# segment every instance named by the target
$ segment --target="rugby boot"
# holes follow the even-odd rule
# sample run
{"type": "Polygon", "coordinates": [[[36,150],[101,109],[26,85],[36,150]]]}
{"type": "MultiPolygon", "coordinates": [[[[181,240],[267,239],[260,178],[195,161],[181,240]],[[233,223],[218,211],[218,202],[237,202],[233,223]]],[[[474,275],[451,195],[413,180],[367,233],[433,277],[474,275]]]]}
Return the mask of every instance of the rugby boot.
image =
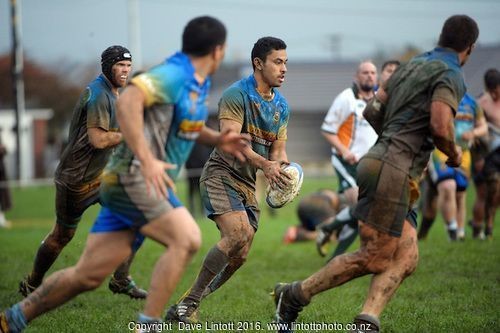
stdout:
{"type": "Polygon", "coordinates": [[[133,299],[145,299],[147,296],[147,291],[144,290],[138,287],[132,279],[128,277],[124,279],[118,280],[111,276],[108,286],[110,290],[114,293],[124,294],[128,296],[133,299]]]}
{"type": "Polygon", "coordinates": [[[353,322],[350,332],[353,333],[379,333],[380,327],[380,323],[378,319],[373,316],[366,314],[358,314],[360,315],[356,316],[353,322]]]}
{"type": "Polygon", "coordinates": [[[198,323],[197,313],[198,315],[198,308],[199,304],[195,302],[191,302],[183,300],[178,303],[171,306],[168,310],[165,317],[165,321],[181,322],[189,324],[190,323],[198,323]]]}
{"type": "Polygon", "coordinates": [[[25,297],[26,297],[34,291],[37,287],[38,286],[31,285],[29,282],[29,276],[26,276],[24,279],[19,282],[19,287],[18,291],[25,297]]]}
{"type": "Polygon", "coordinates": [[[293,288],[300,288],[300,283],[299,281],[291,283],[278,283],[271,294],[274,299],[274,302],[276,307],[275,318],[275,322],[278,323],[278,333],[293,333],[293,325],[303,307],[310,302],[300,302],[293,293],[293,288]]]}

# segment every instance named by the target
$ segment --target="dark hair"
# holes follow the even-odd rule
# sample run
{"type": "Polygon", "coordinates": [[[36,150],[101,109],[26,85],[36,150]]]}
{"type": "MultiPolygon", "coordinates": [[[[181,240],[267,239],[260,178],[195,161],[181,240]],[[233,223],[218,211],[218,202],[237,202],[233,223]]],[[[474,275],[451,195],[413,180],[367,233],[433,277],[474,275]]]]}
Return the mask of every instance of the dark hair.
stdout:
{"type": "Polygon", "coordinates": [[[400,66],[400,61],[394,59],[390,59],[392,60],[389,60],[383,63],[382,68],[381,66],[381,71],[383,71],[387,66],[392,65],[400,66]]]}
{"type": "Polygon", "coordinates": [[[251,61],[254,71],[255,69],[255,65],[252,61],[256,58],[262,59],[260,60],[265,61],[268,54],[269,54],[274,50],[283,50],[287,48],[286,43],[282,40],[278,38],[272,37],[262,37],[255,43],[252,49],[251,54],[251,61]]]}
{"type": "Polygon", "coordinates": [[[222,45],[225,43],[227,34],[226,29],[223,23],[217,19],[209,16],[201,16],[195,18],[188,22],[188,23],[184,29],[182,37],[182,52],[195,56],[204,56],[212,52],[216,46],[222,45]]]}
{"type": "Polygon", "coordinates": [[[479,29],[476,22],[473,19],[466,15],[455,15],[450,17],[445,21],[439,39],[438,46],[450,48],[458,52],[464,51],[475,43],[479,34],[479,29]]]}
{"type": "Polygon", "coordinates": [[[487,91],[492,91],[496,89],[500,84],[500,73],[497,69],[493,68],[491,68],[486,71],[484,75],[484,84],[487,91]]]}

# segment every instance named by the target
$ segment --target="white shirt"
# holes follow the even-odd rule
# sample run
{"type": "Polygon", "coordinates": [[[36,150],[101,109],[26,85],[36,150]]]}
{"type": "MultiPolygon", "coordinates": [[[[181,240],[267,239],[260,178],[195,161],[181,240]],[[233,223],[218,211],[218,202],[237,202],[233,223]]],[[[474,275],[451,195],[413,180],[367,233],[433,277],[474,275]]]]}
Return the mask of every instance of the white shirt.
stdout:
{"type": "MultiPolygon", "coordinates": [[[[366,105],[365,100],[356,98],[352,88],[347,88],[338,95],[333,102],[327,114],[321,127],[321,130],[338,136],[343,145],[347,147],[356,157],[359,160],[362,156],[366,154],[376,141],[378,136],[375,131],[371,126],[364,118],[362,113],[366,105]]],[[[332,153],[337,154],[336,150],[332,146],[332,153]]]]}

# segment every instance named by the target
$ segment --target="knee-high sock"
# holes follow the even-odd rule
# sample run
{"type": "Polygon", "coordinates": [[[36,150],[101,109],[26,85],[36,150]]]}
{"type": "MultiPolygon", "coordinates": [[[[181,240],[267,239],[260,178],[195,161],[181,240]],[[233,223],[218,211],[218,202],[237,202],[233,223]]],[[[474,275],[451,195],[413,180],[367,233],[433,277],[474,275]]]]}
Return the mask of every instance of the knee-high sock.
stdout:
{"type": "Polygon", "coordinates": [[[218,273],[208,286],[203,295],[205,297],[212,293],[219,288],[242,266],[246,259],[238,258],[231,258],[230,262],[226,266],[222,271],[218,273]]]}
{"type": "Polygon", "coordinates": [[[207,254],[205,258],[201,269],[198,275],[196,280],[190,290],[188,294],[184,299],[185,300],[194,302],[199,303],[207,286],[211,283],[215,276],[221,272],[227,265],[229,261],[229,257],[225,254],[216,246],[213,246],[207,254]]]}

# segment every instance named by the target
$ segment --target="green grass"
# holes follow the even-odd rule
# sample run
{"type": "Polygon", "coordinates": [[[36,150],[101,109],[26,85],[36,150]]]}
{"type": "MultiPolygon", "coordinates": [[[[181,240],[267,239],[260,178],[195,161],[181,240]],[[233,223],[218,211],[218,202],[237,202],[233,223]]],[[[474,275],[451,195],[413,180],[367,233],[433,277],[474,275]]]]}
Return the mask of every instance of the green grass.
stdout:
{"type": "MultiPolygon", "coordinates": [[[[469,238],[463,243],[448,243],[442,221],[438,220],[426,241],[420,243],[420,262],[416,272],[404,282],[381,316],[383,332],[499,332],[500,294],[500,246],[498,241],[476,241],[469,238]]],[[[274,307],[268,294],[276,282],[303,279],[320,268],[325,260],[318,256],[312,243],[285,245],[280,242],[286,226],[296,223],[296,202],[278,211],[276,217],[271,217],[268,210],[264,207],[259,229],[247,262],[226,285],[202,303],[199,317],[202,322],[246,323],[250,325],[261,323],[264,328],[271,321],[274,307]]],[[[13,195],[15,207],[7,216],[13,223],[13,229],[0,231],[0,308],[5,308],[20,300],[17,288],[19,280],[30,271],[35,252],[40,242],[54,224],[54,187],[15,189],[13,195]]],[[[135,319],[145,302],[131,300],[121,295],[114,295],[108,290],[107,282],[95,291],[81,295],[63,306],[33,321],[27,332],[128,332],[127,323],[135,319]]],[[[360,310],[370,281],[370,277],[362,277],[338,288],[319,294],[298,318],[302,322],[348,323],[360,310]]],[[[219,234],[212,221],[200,218],[199,223],[203,233],[203,246],[190,265],[169,304],[175,301],[190,285],[195,277],[206,252],[218,240],[219,234]]],[[[50,272],[75,264],[82,251],[87,234],[99,207],[92,207],[84,216],[75,238],[65,249],[50,272]]],[[[138,253],[132,268],[132,274],[139,285],[147,287],[154,263],[164,249],[151,241],[147,241],[138,253]]],[[[332,178],[309,179],[304,185],[302,193],[309,193],[320,187],[328,187],[336,181],[332,178]]],[[[185,188],[182,182],[179,186],[180,199],[185,199],[185,188]]],[[[474,194],[472,189],[469,194],[469,206],[474,194]]],[[[357,241],[351,248],[358,247],[357,241]]]]}

